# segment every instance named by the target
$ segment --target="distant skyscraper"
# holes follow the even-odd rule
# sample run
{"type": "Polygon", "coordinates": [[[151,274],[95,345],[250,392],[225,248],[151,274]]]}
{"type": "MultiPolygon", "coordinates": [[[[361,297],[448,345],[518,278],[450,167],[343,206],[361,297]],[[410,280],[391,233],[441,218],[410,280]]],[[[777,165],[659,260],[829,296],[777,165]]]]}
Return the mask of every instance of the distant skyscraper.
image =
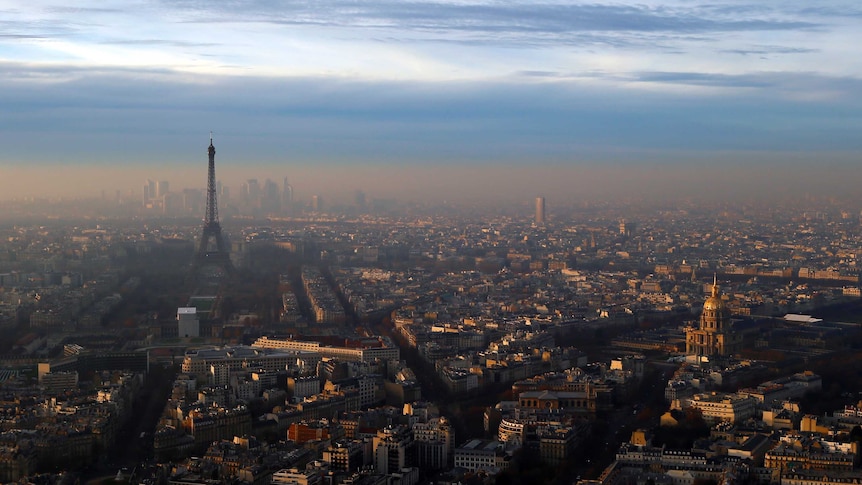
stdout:
{"type": "Polygon", "coordinates": [[[312,197],[311,206],[311,210],[314,212],[319,212],[323,210],[323,202],[322,198],[318,195],[313,195],[312,197]]]}
{"type": "Polygon", "coordinates": [[[155,181],[149,179],[144,182],[143,188],[143,195],[142,202],[145,208],[156,196],[156,185],[155,181]]]}
{"type": "Polygon", "coordinates": [[[204,205],[204,194],[198,189],[188,189],[183,189],[181,194],[183,211],[187,213],[198,213],[204,205]]]}
{"type": "Polygon", "coordinates": [[[163,198],[169,191],[169,181],[159,181],[156,185],[156,189],[155,198],[163,198]]]}
{"type": "Polygon", "coordinates": [[[365,193],[361,190],[357,189],[354,197],[355,205],[361,210],[365,209],[366,203],[366,197],[365,193]]]}
{"type": "Polygon", "coordinates": [[[293,192],[294,188],[290,184],[287,177],[283,178],[282,197],[282,207],[286,209],[290,209],[292,205],[294,196],[293,192]]]}
{"type": "Polygon", "coordinates": [[[257,179],[249,179],[243,184],[242,189],[241,196],[244,202],[249,203],[257,203],[261,195],[261,191],[259,183],[257,179]]]}
{"type": "Polygon", "coordinates": [[[262,198],[261,207],[265,210],[274,212],[279,210],[281,206],[281,198],[277,184],[269,178],[267,178],[264,183],[262,194],[262,198]]]}
{"type": "Polygon", "coordinates": [[[230,199],[230,191],[228,186],[222,185],[219,181],[219,187],[218,191],[219,199],[218,199],[221,204],[227,204],[230,199]]]}
{"type": "Polygon", "coordinates": [[[537,197],[535,201],[535,224],[541,224],[545,223],[546,219],[546,206],[544,197],[537,197]]]}

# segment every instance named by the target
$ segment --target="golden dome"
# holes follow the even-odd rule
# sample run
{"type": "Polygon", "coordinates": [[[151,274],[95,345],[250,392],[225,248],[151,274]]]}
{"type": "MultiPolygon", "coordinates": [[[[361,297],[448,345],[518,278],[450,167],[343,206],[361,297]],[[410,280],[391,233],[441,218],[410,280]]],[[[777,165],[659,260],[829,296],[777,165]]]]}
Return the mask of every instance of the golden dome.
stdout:
{"type": "Polygon", "coordinates": [[[724,302],[720,297],[716,296],[710,296],[704,303],[703,310],[708,311],[720,311],[724,310],[726,306],[724,302]]]}
{"type": "Polygon", "coordinates": [[[711,296],[704,301],[703,311],[721,311],[725,310],[726,306],[724,301],[720,298],[719,293],[716,277],[714,275],[714,281],[713,283],[711,296]]]}

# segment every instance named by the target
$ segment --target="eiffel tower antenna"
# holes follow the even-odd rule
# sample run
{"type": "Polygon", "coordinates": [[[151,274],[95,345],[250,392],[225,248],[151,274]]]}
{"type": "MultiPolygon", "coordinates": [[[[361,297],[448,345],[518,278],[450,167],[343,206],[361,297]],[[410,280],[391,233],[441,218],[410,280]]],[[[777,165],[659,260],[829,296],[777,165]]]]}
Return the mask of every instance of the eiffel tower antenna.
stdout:
{"type": "Polygon", "coordinates": [[[215,169],[215,155],[216,151],[213,144],[212,132],[210,132],[210,143],[208,149],[208,166],[207,199],[202,236],[195,257],[193,266],[197,269],[207,265],[212,265],[220,268],[225,272],[230,273],[233,269],[229,256],[229,250],[223,236],[220,225],[218,215],[215,169]]]}

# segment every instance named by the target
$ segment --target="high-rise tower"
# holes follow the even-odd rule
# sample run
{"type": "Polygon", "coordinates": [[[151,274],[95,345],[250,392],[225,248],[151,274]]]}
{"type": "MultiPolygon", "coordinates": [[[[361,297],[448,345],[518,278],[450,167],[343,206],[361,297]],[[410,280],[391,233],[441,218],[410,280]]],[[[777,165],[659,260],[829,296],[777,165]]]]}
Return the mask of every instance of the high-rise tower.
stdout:
{"type": "Polygon", "coordinates": [[[194,265],[197,269],[207,266],[217,267],[226,272],[232,271],[232,266],[229,255],[229,250],[222,234],[218,216],[215,170],[215,150],[211,134],[208,150],[208,175],[206,209],[202,234],[195,258],[194,265]]]}
{"type": "Polygon", "coordinates": [[[535,201],[535,224],[541,224],[545,223],[546,217],[546,212],[545,197],[537,197],[535,201]]]}

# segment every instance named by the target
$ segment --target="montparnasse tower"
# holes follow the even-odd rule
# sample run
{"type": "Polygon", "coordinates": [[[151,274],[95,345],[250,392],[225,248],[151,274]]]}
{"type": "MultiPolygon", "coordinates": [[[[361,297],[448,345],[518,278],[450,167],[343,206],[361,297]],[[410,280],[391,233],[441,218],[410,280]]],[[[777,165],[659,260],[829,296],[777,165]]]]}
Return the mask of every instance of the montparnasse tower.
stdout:
{"type": "Polygon", "coordinates": [[[741,350],[741,342],[738,335],[733,332],[729,309],[720,294],[716,276],[714,279],[711,294],[704,303],[698,328],[690,327],[686,329],[686,354],[702,357],[728,356],[737,353],[741,350]]]}

